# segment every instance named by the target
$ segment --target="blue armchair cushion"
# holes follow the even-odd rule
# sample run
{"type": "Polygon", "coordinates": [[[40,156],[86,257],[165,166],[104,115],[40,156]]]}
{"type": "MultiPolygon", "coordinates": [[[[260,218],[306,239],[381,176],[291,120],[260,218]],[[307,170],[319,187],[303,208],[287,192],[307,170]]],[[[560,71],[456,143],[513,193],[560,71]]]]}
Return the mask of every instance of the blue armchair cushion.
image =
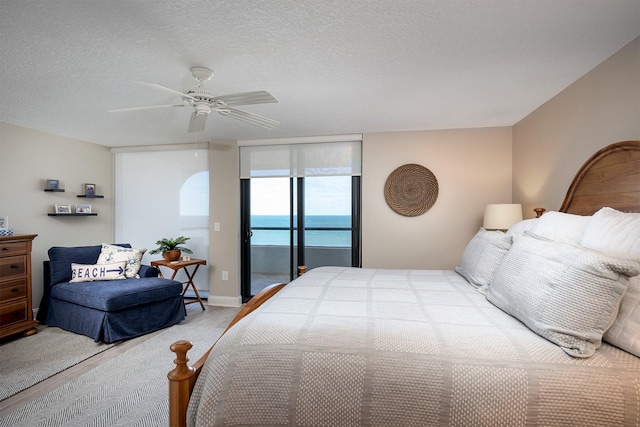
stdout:
{"type": "Polygon", "coordinates": [[[111,312],[140,305],[144,305],[180,295],[182,291],[182,284],[177,281],[154,277],[143,279],[129,279],[97,282],[93,284],[64,282],[51,287],[51,298],[62,300],[103,311],[111,312]]]}
{"type": "MultiPolygon", "coordinates": [[[[55,285],[59,283],[71,281],[72,275],[71,263],[84,264],[96,264],[102,249],[102,245],[94,245],[92,246],[62,247],[53,247],[49,249],[48,254],[50,262],[50,284],[55,285]]],[[[130,244],[116,244],[119,246],[130,248],[130,244]]]]}

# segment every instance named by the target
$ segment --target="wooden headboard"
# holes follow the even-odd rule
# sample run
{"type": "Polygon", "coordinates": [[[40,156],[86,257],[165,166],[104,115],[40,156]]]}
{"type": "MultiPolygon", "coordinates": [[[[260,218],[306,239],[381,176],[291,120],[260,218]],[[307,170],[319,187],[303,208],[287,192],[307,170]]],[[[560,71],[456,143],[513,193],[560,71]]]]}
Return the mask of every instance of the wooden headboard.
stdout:
{"type": "Polygon", "coordinates": [[[623,212],[640,212],[640,141],[625,141],[612,144],[598,151],[585,162],[576,175],[571,184],[559,211],[581,215],[591,215],[602,207],[607,206],[623,212]]]}

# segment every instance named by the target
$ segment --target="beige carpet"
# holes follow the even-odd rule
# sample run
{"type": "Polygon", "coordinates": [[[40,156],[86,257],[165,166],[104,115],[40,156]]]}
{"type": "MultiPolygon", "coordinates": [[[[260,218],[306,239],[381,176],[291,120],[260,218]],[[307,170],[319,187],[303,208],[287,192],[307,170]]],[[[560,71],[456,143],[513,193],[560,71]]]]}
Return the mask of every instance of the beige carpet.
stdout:
{"type": "Polygon", "coordinates": [[[118,356],[11,412],[0,415],[0,425],[5,426],[162,426],[168,425],[168,397],[167,374],[173,367],[173,354],[169,349],[170,344],[180,339],[189,339],[195,346],[188,352],[192,363],[199,358],[222,333],[224,329],[201,326],[191,326],[187,323],[176,325],[143,342],[118,356]]]}
{"type": "Polygon", "coordinates": [[[55,327],[38,326],[39,332],[35,335],[13,339],[0,345],[0,402],[28,388],[113,346],[113,344],[95,343],[91,338],[65,331],[55,327]]]}

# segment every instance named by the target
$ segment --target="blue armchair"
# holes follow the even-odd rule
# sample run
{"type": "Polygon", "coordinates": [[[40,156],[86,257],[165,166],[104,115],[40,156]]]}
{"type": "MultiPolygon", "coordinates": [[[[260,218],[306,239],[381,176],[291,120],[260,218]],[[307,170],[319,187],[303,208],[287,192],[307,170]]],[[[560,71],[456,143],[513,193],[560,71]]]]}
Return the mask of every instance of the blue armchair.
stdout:
{"type": "MultiPolygon", "coordinates": [[[[53,247],[48,250],[49,259],[43,262],[44,292],[36,318],[41,323],[88,336],[99,342],[111,343],[143,335],[178,323],[185,318],[184,302],[182,295],[182,284],[178,281],[160,278],[156,269],[147,265],[142,265],[138,273],[141,278],[131,278],[92,282],[71,282],[72,274],[71,263],[95,265],[101,252],[102,245],[75,247],[53,247]]],[[[118,246],[130,248],[130,244],[119,244],[118,246]]]]}

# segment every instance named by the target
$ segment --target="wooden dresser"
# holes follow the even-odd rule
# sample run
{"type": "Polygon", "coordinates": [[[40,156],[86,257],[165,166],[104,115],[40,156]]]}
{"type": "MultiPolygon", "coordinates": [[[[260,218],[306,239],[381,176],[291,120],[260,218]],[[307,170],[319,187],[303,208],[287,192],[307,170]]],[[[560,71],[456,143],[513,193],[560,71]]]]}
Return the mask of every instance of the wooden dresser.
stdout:
{"type": "Polygon", "coordinates": [[[28,235],[0,236],[0,339],[13,334],[22,333],[27,336],[37,333],[36,324],[33,318],[32,301],[32,283],[31,260],[32,241],[38,235],[30,234],[28,235]]]}

